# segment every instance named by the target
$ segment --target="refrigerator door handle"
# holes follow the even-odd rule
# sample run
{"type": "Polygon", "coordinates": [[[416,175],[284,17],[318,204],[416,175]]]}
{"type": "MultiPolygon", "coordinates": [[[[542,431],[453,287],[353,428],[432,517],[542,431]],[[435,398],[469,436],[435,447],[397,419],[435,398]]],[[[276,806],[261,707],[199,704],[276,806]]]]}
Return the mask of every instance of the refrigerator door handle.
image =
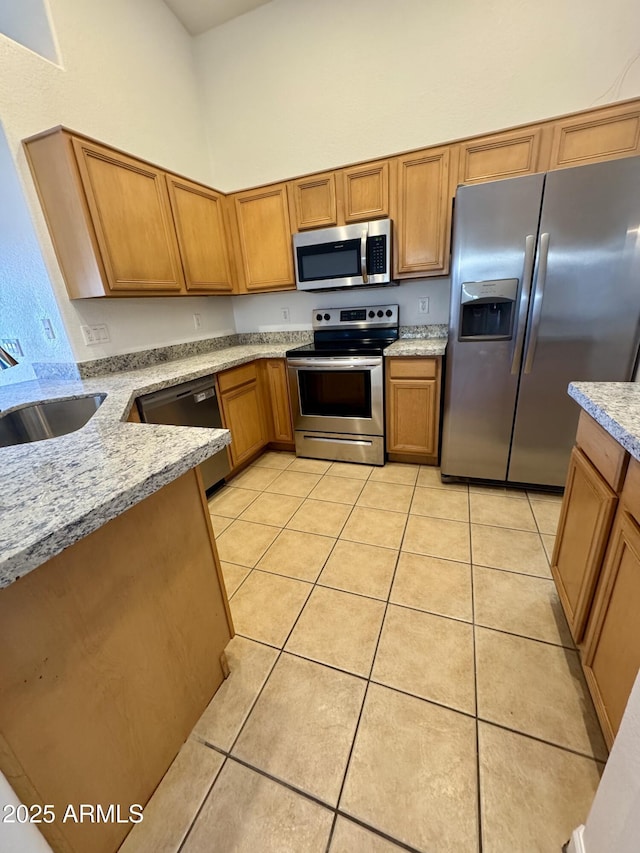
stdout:
{"type": "Polygon", "coordinates": [[[533,306],[530,330],[527,343],[527,348],[525,356],[524,374],[530,374],[533,366],[537,342],[543,302],[547,271],[547,266],[550,236],[549,233],[542,233],[540,239],[539,262],[538,271],[533,301],[533,306]]]}
{"type": "Polygon", "coordinates": [[[511,374],[516,375],[519,371],[523,348],[530,293],[535,251],[535,235],[527,235],[525,242],[525,251],[521,293],[518,312],[515,343],[511,368],[511,374]]]}

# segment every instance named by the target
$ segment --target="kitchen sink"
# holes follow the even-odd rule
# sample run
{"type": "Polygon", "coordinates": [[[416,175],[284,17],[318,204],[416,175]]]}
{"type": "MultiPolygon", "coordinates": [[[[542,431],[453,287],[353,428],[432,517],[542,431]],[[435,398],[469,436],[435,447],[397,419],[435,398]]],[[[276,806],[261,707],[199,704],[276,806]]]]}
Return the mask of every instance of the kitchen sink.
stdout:
{"type": "Polygon", "coordinates": [[[76,431],[86,424],[105,399],[105,393],[74,398],[59,399],[46,402],[28,404],[5,414],[0,414],[0,447],[4,447],[58,437],[76,431]]]}

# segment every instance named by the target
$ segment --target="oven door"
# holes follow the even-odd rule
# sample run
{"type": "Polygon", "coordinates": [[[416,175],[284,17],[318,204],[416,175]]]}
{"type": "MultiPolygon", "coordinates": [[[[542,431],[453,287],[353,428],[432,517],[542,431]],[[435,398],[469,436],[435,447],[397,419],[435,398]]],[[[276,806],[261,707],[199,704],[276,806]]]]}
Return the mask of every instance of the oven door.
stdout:
{"type": "Polygon", "coordinates": [[[294,423],[295,429],[356,435],[384,435],[383,376],[383,360],[381,356],[357,356],[291,358],[287,359],[294,423]]]}

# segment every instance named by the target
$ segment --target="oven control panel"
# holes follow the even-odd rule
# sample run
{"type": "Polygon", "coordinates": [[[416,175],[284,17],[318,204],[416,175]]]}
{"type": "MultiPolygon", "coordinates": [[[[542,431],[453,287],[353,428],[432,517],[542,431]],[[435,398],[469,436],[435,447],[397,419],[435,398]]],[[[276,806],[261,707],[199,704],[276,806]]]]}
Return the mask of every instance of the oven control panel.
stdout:
{"type": "Polygon", "coordinates": [[[390,328],[398,325],[399,305],[379,305],[363,306],[355,308],[330,308],[314,309],[312,313],[312,324],[314,329],[365,328],[390,328]]]}

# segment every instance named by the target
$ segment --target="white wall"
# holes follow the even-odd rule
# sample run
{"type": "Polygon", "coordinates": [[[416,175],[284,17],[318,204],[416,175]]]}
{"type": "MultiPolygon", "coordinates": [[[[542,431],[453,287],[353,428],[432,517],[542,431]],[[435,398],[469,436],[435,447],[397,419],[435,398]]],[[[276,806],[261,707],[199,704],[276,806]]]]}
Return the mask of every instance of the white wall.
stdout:
{"type": "Polygon", "coordinates": [[[195,39],[196,58],[203,87],[204,115],[214,159],[213,183],[222,189],[230,190],[518,124],[640,95],[640,61],[634,63],[619,86],[620,77],[628,61],[639,52],[640,6],[636,0],[561,0],[540,0],[535,5],[509,0],[426,2],[421,0],[276,0],[195,39]]]}
{"type": "MultiPolygon", "coordinates": [[[[72,302],[68,299],[20,143],[23,138],[59,123],[188,176],[211,183],[211,171],[193,64],[192,41],[169,9],[159,0],[110,0],[104,3],[79,0],[50,0],[50,12],[59,47],[61,68],[0,34],[0,115],[12,157],[16,163],[38,235],[51,281],[76,359],[81,360],[153,346],[160,346],[233,331],[231,298],[184,297],[177,300],[83,300],[72,302]],[[80,324],[107,322],[113,342],[100,348],[86,346],[81,335],[80,324]],[[203,322],[200,332],[194,330],[192,313],[201,313],[203,322]]],[[[37,264],[37,247],[31,246],[24,231],[24,268],[37,264]]],[[[1,281],[2,291],[18,282],[1,281]]],[[[32,306],[26,301],[22,309],[28,314],[32,306]]]]}

